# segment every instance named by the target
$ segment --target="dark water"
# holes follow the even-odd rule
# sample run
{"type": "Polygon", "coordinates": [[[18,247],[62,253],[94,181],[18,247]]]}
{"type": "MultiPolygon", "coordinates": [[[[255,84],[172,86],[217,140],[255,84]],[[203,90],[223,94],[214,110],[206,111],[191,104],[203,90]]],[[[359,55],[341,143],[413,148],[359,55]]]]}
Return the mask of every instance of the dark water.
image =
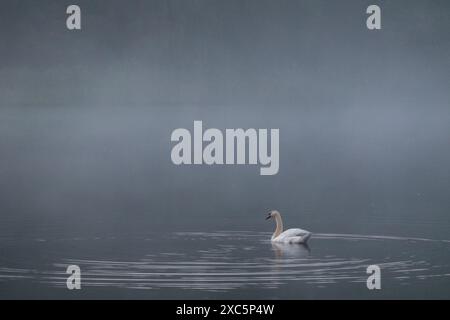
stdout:
{"type": "Polygon", "coordinates": [[[236,231],[212,231],[208,232],[179,232],[153,233],[146,236],[73,238],[2,239],[0,273],[0,298],[149,298],[153,299],[172,298],[188,299],[205,298],[301,299],[356,298],[372,299],[385,298],[450,298],[450,240],[347,234],[314,234],[309,246],[297,245],[272,244],[269,240],[270,234],[266,232],[236,231]],[[66,287],[66,267],[73,264],[80,266],[82,274],[82,290],[70,292],[66,287]],[[376,263],[381,269],[381,290],[371,291],[366,288],[366,267],[376,263]],[[8,259],[9,254],[16,256],[15,260],[8,259]],[[17,250],[22,250],[23,254],[17,256],[17,250]]]}

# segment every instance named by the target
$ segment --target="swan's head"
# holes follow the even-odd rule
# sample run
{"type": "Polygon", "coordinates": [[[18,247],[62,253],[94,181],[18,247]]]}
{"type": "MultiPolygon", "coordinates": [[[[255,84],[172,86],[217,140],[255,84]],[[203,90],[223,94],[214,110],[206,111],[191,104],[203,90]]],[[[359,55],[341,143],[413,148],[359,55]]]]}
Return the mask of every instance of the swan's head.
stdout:
{"type": "Polygon", "coordinates": [[[276,210],[273,210],[269,211],[267,216],[266,219],[267,220],[276,216],[276,215],[280,215],[280,213],[276,210]]]}

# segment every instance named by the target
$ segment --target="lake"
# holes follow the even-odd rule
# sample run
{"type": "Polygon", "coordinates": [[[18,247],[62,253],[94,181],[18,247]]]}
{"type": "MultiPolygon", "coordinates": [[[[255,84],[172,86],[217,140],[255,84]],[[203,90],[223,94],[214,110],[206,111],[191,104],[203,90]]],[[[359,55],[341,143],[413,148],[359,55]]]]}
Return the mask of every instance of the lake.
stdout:
{"type": "Polygon", "coordinates": [[[212,231],[208,232],[180,232],[152,233],[145,236],[76,238],[2,239],[0,273],[0,298],[47,298],[174,299],[325,299],[448,298],[450,294],[450,240],[347,234],[314,234],[309,245],[274,244],[269,241],[270,233],[245,231],[212,231]],[[381,268],[381,290],[368,290],[366,286],[366,267],[373,263],[381,268]],[[66,270],[68,265],[78,265],[81,269],[81,290],[68,290],[66,286],[66,270]]]}

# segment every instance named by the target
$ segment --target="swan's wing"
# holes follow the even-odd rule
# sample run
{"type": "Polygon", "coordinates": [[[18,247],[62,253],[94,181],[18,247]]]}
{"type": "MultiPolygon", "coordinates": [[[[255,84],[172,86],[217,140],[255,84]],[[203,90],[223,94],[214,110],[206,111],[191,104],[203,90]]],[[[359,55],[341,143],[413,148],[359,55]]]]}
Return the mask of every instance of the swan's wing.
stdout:
{"type": "Polygon", "coordinates": [[[311,232],[298,228],[291,228],[293,229],[289,229],[281,233],[280,236],[282,235],[288,237],[298,236],[302,236],[310,233],[311,232]]]}
{"type": "MultiPolygon", "coordinates": [[[[296,237],[304,238],[308,239],[311,234],[310,232],[302,229],[296,228],[291,228],[293,229],[289,229],[281,233],[276,239],[279,241],[287,241],[292,238],[296,237]]],[[[297,240],[296,242],[301,239],[294,239],[297,240]]]]}
{"type": "Polygon", "coordinates": [[[302,244],[306,244],[311,235],[311,233],[307,233],[307,234],[300,236],[293,236],[295,237],[286,238],[284,241],[284,243],[293,243],[302,244]]]}

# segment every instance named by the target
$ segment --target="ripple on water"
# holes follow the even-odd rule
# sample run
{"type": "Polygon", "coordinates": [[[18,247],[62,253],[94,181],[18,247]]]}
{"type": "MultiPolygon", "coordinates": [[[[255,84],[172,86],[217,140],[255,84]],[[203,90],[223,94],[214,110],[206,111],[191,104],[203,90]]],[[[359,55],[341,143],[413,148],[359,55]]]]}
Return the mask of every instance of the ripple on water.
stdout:
{"type": "MultiPolygon", "coordinates": [[[[192,290],[224,291],[252,287],[272,289],[294,282],[303,282],[309,285],[321,287],[342,282],[365,282],[367,278],[366,267],[375,262],[386,272],[392,273],[392,278],[402,282],[414,279],[423,279],[435,277],[449,277],[450,267],[446,265],[439,265],[425,259],[418,259],[419,254],[399,255],[390,255],[376,261],[371,257],[370,252],[363,255],[352,256],[352,247],[355,242],[368,241],[384,246],[393,241],[400,241],[406,244],[411,242],[440,243],[447,245],[450,241],[415,238],[406,238],[387,236],[373,236],[350,234],[314,234],[313,242],[315,247],[325,246],[330,242],[342,242],[348,250],[332,254],[325,253],[321,254],[320,250],[312,251],[307,246],[295,245],[271,244],[267,233],[218,231],[205,233],[195,232],[172,233],[167,236],[170,241],[174,241],[173,251],[163,251],[146,255],[139,259],[131,261],[104,258],[92,259],[60,257],[54,264],[52,270],[37,270],[6,268],[0,268],[0,282],[26,278],[59,287],[65,287],[67,276],[64,269],[70,264],[79,265],[83,271],[83,287],[112,287],[136,289],[161,289],[166,288],[192,290]],[[184,252],[186,247],[190,248],[190,252],[184,252]]],[[[142,241],[152,239],[147,237],[142,241]]]]}

